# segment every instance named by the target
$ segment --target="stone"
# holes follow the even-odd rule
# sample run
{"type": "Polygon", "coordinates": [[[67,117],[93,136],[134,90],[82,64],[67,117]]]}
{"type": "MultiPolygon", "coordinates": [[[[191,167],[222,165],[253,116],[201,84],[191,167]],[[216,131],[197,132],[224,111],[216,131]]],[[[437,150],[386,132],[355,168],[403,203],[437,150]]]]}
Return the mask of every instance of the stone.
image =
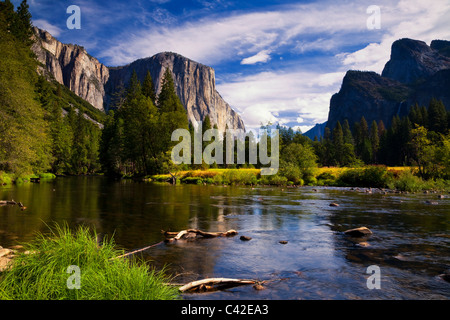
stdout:
{"type": "Polygon", "coordinates": [[[438,205],[438,203],[439,202],[435,201],[426,200],[425,203],[431,205],[438,205]]]}
{"type": "Polygon", "coordinates": [[[286,244],[289,242],[285,240],[282,240],[278,242],[281,244],[286,244]]]}
{"type": "Polygon", "coordinates": [[[242,235],[240,238],[240,240],[245,241],[250,241],[252,238],[251,237],[242,235]]]}
{"type": "Polygon", "coordinates": [[[0,249],[0,257],[4,257],[10,255],[12,252],[13,254],[13,251],[9,249],[3,248],[4,249],[0,249]]]}
{"type": "Polygon", "coordinates": [[[366,227],[361,227],[357,228],[351,229],[344,231],[344,234],[353,237],[361,237],[370,236],[372,233],[372,231],[366,227]]]}
{"type": "Polygon", "coordinates": [[[4,257],[0,257],[0,272],[6,271],[9,267],[10,263],[11,263],[12,259],[11,259],[4,257]]]}
{"type": "Polygon", "coordinates": [[[335,203],[332,203],[328,206],[333,207],[339,207],[339,204],[335,203]]]}

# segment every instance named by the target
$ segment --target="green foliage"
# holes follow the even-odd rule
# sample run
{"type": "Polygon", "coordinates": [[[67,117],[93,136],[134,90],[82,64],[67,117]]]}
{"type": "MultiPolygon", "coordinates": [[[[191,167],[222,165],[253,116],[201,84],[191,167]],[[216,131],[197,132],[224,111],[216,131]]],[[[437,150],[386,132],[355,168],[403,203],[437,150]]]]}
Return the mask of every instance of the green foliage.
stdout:
{"type": "Polygon", "coordinates": [[[28,44],[22,42],[16,33],[8,30],[14,28],[12,20],[20,19],[19,15],[13,12],[7,3],[0,3],[0,54],[1,58],[0,69],[0,170],[22,174],[31,173],[35,171],[46,171],[50,165],[50,145],[48,137],[49,131],[48,125],[44,118],[44,111],[36,100],[34,90],[37,79],[36,69],[38,64],[33,58],[28,44]]]}
{"type": "Polygon", "coordinates": [[[387,187],[393,178],[393,174],[388,171],[386,167],[380,166],[369,166],[371,167],[352,169],[347,170],[339,176],[337,180],[337,184],[342,186],[361,187],[371,187],[382,188],[387,187]]]}
{"type": "Polygon", "coordinates": [[[171,162],[170,155],[171,148],[175,145],[171,140],[171,135],[174,130],[180,128],[188,129],[188,124],[186,112],[175,92],[174,84],[170,72],[166,71],[161,92],[158,98],[158,106],[154,106],[153,89],[149,72],[142,85],[134,71],[127,89],[125,98],[119,106],[117,112],[110,111],[105,123],[101,138],[101,153],[100,160],[106,174],[123,176],[134,175],[146,175],[177,170],[171,162]]]}
{"type": "Polygon", "coordinates": [[[32,242],[24,247],[30,254],[21,253],[14,258],[12,268],[2,273],[0,280],[0,299],[29,300],[126,300],[131,299],[136,300],[143,299],[148,300],[171,299],[178,299],[177,287],[171,287],[163,284],[169,280],[160,272],[156,272],[143,263],[139,264],[134,260],[120,258],[114,259],[124,251],[116,249],[113,239],[103,239],[102,245],[98,246],[97,239],[98,235],[85,227],[79,227],[74,233],[66,226],[62,227],[56,226],[50,236],[40,235],[32,242]],[[80,282],[80,289],[68,289],[67,284],[68,277],[67,268],[72,265],[79,266],[81,275],[80,282]]]}
{"type": "Polygon", "coordinates": [[[397,178],[391,182],[388,186],[392,189],[396,189],[402,191],[415,192],[427,189],[426,186],[425,182],[419,177],[413,174],[414,173],[410,170],[406,170],[402,172],[401,172],[398,178],[397,178]]]}

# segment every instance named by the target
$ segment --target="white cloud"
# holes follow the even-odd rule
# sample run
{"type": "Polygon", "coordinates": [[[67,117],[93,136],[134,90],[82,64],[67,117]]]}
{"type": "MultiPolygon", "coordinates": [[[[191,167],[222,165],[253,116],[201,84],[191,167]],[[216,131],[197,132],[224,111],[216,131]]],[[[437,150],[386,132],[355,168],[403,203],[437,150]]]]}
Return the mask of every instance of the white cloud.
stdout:
{"type": "Polygon", "coordinates": [[[258,63],[263,63],[267,62],[271,59],[269,50],[262,50],[255,55],[244,59],[241,62],[241,64],[246,65],[250,65],[258,63]]]}
{"type": "Polygon", "coordinates": [[[47,31],[55,37],[57,37],[61,34],[62,30],[62,29],[54,25],[43,19],[36,19],[38,20],[33,20],[33,25],[39,28],[47,31]]]}
{"type": "Polygon", "coordinates": [[[369,70],[381,73],[385,64],[390,59],[390,51],[392,43],[397,40],[403,38],[410,38],[424,41],[428,43],[435,39],[450,39],[450,23],[448,19],[450,15],[450,1],[436,1],[431,5],[423,1],[416,0],[408,1],[401,1],[396,5],[385,5],[381,7],[381,41],[368,44],[367,46],[355,52],[338,54],[337,56],[342,59],[342,63],[349,68],[360,70],[369,70]]]}
{"type": "MultiPolygon", "coordinates": [[[[234,59],[246,62],[264,62],[268,61],[270,53],[282,47],[294,47],[299,45],[299,37],[306,35],[313,36],[317,34],[327,35],[328,38],[338,33],[362,30],[366,27],[365,20],[366,16],[364,6],[349,3],[345,4],[330,3],[314,3],[305,5],[281,6],[279,10],[234,14],[224,17],[212,16],[194,21],[184,23],[176,26],[156,25],[139,30],[124,30],[123,34],[117,37],[114,45],[109,48],[102,50],[100,56],[106,59],[108,64],[117,65],[129,63],[136,59],[153,55],[162,51],[173,51],[206,64],[211,64],[234,59]]],[[[303,41],[301,45],[304,51],[313,48],[331,49],[333,45],[332,41],[325,39],[321,42],[312,40],[315,44],[309,45],[303,41]]]]}
{"type": "Polygon", "coordinates": [[[340,78],[334,73],[326,74],[298,71],[290,72],[262,72],[254,75],[239,77],[217,85],[218,90],[227,102],[238,108],[246,126],[251,129],[259,127],[261,123],[265,124],[268,122],[284,124],[291,122],[296,122],[305,126],[312,125],[326,121],[328,116],[329,102],[331,97],[338,89],[344,73],[340,73],[340,78]],[[293,116],[288,118],[282,113],[289,113],[293,116]]]}

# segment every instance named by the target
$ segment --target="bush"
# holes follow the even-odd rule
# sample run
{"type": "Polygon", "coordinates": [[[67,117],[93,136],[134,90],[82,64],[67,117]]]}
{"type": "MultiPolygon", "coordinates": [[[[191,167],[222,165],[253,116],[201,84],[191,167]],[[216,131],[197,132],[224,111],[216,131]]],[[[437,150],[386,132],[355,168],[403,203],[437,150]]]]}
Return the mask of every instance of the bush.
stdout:
{"type": "Polygon", "coordinates": [[[203,179],[200,177],[183,177],[181,180],[181,182],[189,184],[203,184],[203,179]]]}
{"type": "Polygon", "coordinates": [[[383,188],[388,186],[391,182],[393,178],[391,173],[388,171],[386,167],[380,166],[372,166],[364,168],[351,169],[344,171],[338,178],[336,182],[339,186],[362,187],[366,187],[383,188]]]}
{"type": "Polygon", "coordinates": [[[393,181],[389,186],[392,189],[397,189],[402,191],[415,192],[422,190],[425,188],[425,183],[420,177],[416,176],[409,170],[408,171],[404,171],[399,174],[398,178],[393,181]]]}
{"type": "Polygon", "coordinates": [[[56,227],[52,237],[40,236],[24,249],[33,253],[29,254],[22,253],[14,258],[12,268],[2,273],[0,280],[0,299],[60,300],[106,300],[149,299],[154,300],[178,298],[177,288],[164,285],[168,280],[161,272],[157,272],[142,263],[138,265],[134,260],[126,259],[112,259],[123,253],[123,251],[115,249],[113,240],[104,240],[102,246],[98,247],[96,233],[91,233],[86,227],[79,227],[75,234],[66,227],[56,227]],[[66,271],[71,264],[80,267],[80,289],[69,289],[67,285],[70,275],[66,271]]]}

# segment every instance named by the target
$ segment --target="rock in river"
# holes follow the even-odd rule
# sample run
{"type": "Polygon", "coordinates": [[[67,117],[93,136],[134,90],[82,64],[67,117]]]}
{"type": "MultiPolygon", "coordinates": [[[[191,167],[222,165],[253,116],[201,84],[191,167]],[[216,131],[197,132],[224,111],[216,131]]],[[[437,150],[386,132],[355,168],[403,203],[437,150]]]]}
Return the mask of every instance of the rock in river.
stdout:
{"type": "Polygon", "coordinates": [[[339,204],[335,203],[332,203],[328,206],[333,207],[339,207],[339,204]]]}
{"type": "Polygon", "coordinates": [[[345,234],[352,237],[361,237],[368,236],[372,234],[372,231],[366,227],[361,227],[357,228],[351,229],[344,231],[344,235],[345,234]]]}

